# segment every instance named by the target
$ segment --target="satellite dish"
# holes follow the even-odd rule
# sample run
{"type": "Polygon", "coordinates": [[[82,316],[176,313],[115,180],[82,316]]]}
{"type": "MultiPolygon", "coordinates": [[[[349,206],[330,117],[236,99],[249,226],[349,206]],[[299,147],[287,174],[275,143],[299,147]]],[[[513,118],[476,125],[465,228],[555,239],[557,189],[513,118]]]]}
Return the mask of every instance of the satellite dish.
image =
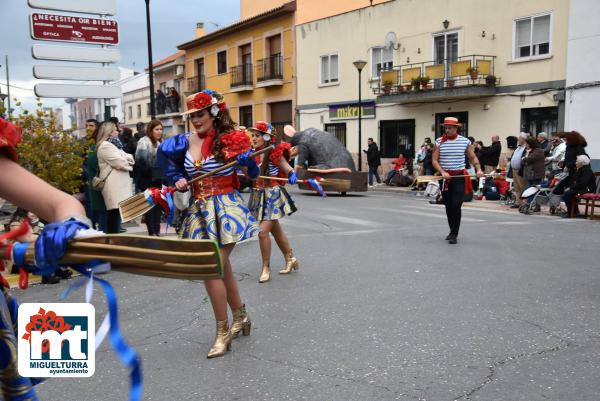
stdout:
{"type": "Polygon", "coordinates": [[[391,49],[398,50],[400,47],[396,34],[393,32],[388,32],[385,37],[384,45],[389,49],[391,49]]]}

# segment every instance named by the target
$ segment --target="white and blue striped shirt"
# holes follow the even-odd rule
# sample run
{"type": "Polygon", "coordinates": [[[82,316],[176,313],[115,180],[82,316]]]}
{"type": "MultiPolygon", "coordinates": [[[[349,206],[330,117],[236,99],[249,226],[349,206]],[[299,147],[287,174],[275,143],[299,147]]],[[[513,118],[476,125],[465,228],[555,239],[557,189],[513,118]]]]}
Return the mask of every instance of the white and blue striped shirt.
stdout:
{"type": "MultiPolygon", "coordinates": [[[[268,164],[269,162],[267,172],[268,176],[273,177],[277,177],[279,174],[279,167],[273,163],[272,163],[269,159],[268,164]]],[[[260,168],[265,161],[263,158],[263,160],[259,165],[260,168]]]]}
{"type": "Polygon", "coordinates": [[[442,169],[446,171],[459,170],[463,170],[465,167],[465,154],[467,149],[471,143],[468,138],[458,135],[456,139],[452,140],[448,140],[441,144],[441,138],[436,139],[436,146],[439,147],[439,161],[442,169]]]}
{"type": "MultiPolygon", "coordinates": [[[[184,165],[187,175],[192,178],[197,175],[207,173],[211,171],[224,165],[225,164],[220,162],[215,159],[214,155],[212,155],[202,161],[201,169],[196,168],[194,159],[189,152],[186,152],[184,165]]],[[[235,167],[231,167],[213,175],[218,176],[226,176],[234,174],[235,170],[235,167]]]]}

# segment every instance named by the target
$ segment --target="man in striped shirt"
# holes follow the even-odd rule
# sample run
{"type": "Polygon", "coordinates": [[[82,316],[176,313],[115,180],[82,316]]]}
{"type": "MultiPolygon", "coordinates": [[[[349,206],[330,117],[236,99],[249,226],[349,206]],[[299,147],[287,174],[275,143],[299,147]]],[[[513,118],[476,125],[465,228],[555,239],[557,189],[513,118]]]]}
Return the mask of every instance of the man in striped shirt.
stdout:
{"type": "Polygon", "coordinates": [[[446,239],[451,244],[456,244],[461,220],[461,210],[464,194],[472,191],[471,178],[468,172],[465,168],[465,155],[467,156],[476,170],[477,177],[481,177],[484,175],[479,161],[475,155],[473,147],[468,138],[458,135],[458,129],[461,125],[455,117],[446,117],[443,124],[444,128],[444,135],[436,140],[436,145],[433,152],[433,158],[432,162],[434,169],[438,171],[442,176],[444,180],[442,195],[445,206],[450,232],[446,239]],[[459,176],[454,178],[451,176],[459,176]]]}

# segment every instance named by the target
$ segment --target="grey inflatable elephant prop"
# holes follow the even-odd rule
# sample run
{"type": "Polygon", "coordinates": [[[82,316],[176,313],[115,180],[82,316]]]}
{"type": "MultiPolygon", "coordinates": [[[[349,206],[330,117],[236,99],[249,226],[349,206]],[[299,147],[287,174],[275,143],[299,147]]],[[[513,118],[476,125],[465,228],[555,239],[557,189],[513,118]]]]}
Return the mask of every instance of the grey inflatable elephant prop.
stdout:
{"type": "Polygon", "coordinates": [[[345,172],[352,172],[356,171],[355,165],[351,155],[345,147],[334,135],[317,129],[311,128],[297,132],[292,126],[288,125],[284,128],[284,134],[290,138],[290,143],[297,148],[298,152],[297,166],[305,167],[307,165],[309,170],[322,173],[345,172]]]}

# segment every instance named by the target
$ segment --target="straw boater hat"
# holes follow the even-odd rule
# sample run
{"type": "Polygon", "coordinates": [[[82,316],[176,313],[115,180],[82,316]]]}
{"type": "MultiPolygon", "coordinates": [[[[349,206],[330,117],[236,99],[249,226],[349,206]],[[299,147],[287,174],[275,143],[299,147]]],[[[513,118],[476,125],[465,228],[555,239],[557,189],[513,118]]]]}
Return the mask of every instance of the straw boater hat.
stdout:
{"type": "Polygon", "coordinates": [[[253,128],[251,127],[247,129],[251,131],[256,131],[262,133],[263,135],[263,139],[266,141],[271,141],[276,135],[274,131],[273,127],[270,123],[263,121],[257,121],[253,128]]]}
{"type": "Polygon", "coordinates": [[[453,117],[445,117],[444,121],[442,125],[447,126],[453,126],[460,127],[463,125],[459,123],[457,118],[453,117]]]}
{"type": "Polygon", "coordinates": [[[208,89],[196,93],[186,97],[186,111],[181,114],[184,115],[189,114],[209,108],[210,108],[209,112],[213,117],[217,117],[220,112],[226,110],[226,105],[221,94],[215,91],[209,90],[208,89]]]}

